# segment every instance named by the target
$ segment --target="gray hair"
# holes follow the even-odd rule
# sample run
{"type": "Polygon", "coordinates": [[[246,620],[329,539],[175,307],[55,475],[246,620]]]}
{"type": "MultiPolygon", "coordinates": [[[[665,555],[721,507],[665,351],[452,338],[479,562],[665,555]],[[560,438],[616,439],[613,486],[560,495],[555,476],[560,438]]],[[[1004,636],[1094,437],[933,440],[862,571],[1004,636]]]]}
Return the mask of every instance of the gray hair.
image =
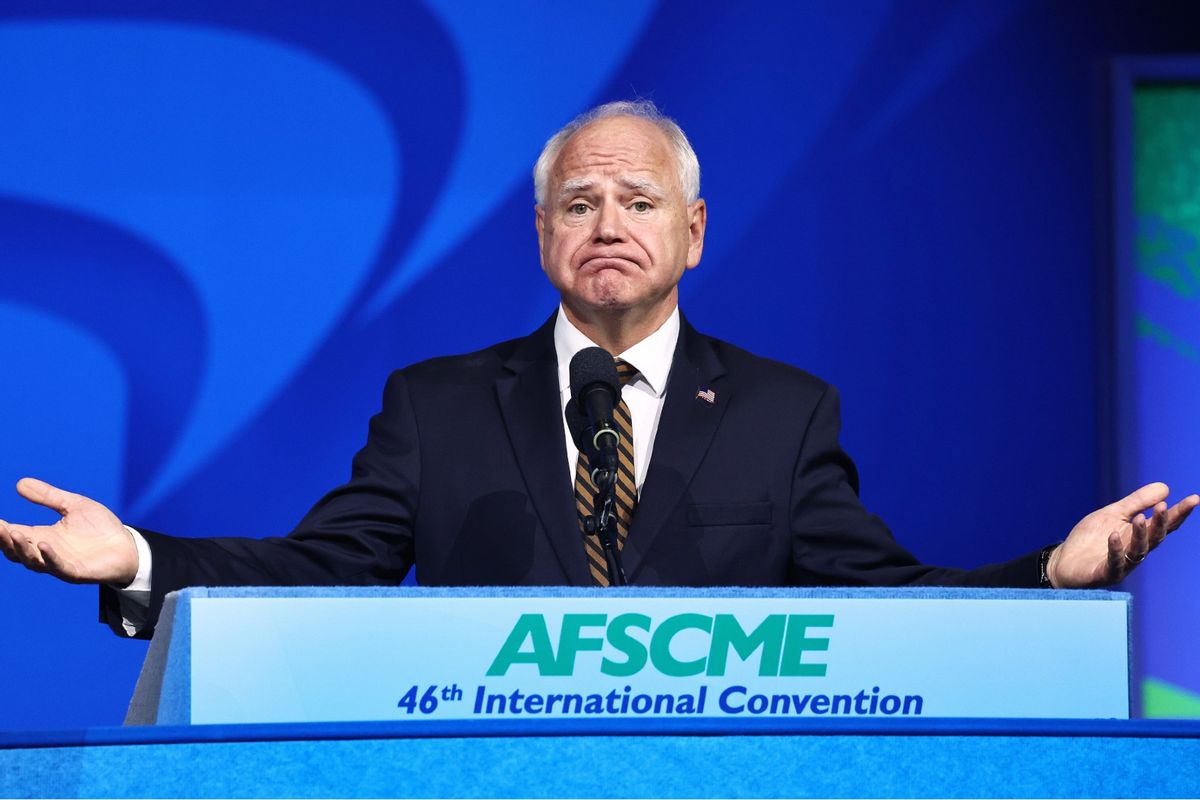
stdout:
{"type": "Polygon", "coordinates": [[[694,203],[699,198],[700,186],[700,167],[696,154],[683,131],[676,122],[662,113],[651,100],[615,101],[598,106],[577,116],[548,140],[535,164],[533,172],[536,204],[544,206],[550,171],[560,152],[570,138],[581,129],[592,122],[613,117],[627,116],[645,120],[655,125],[667,137],[676,158],[679,181],[688,204],[694,203]]]}

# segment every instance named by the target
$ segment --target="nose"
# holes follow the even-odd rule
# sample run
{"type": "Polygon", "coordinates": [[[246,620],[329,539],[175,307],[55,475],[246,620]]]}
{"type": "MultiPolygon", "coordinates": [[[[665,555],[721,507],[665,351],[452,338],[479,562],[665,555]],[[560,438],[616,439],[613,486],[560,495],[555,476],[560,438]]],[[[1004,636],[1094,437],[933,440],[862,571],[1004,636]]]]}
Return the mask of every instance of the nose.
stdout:
{"type": "Polygon", "coordinates": [[[593,238],[594,243],[607,243],[621,242],[625,240],[625,227],[620,204],[606,202],[601,205],[595,218],[596,220],[593,238]]]}

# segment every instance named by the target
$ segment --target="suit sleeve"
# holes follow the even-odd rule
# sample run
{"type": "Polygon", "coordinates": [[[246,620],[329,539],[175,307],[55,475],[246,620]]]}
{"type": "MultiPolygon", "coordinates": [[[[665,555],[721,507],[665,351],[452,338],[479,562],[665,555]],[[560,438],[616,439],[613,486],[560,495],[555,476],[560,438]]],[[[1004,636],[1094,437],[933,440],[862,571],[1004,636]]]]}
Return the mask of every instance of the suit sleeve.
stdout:
{"type": "MultiPolygon", "coordinates": [[[[388,380],[381,412],[372,418],[366,445],[354,457],[350,481],[324,496],[287,537],[257,538],[182,538],[141,530],[152,552],[151,592],[146,627],[138,631],[137,638],[150,638],[166,593],[191,586],[316,585],[371,585],[400,583],[414,561],[413,528],[417,512],[420,481],[420,452],[418,428],[404,374],[396,371],[388,380]]],[[[108,587],[101,587],[101,619],[118,634],[125,637],[117,593],[108,587]]]]}
{"type": "Polygon", "coordinates": [[[879,517],[868,512],[859,500],[857,469],[839,444],[840,416],[837,390],[829,385],[813,410],[795,468],[790,512],[793,535],[794,582],[801,585],[899,586],[914,585],[1035,588],[1039,585],[1038,550],[1008,562],[987,565],[970,571],[922,565],[911,553],[899,544],[879,517]]]}

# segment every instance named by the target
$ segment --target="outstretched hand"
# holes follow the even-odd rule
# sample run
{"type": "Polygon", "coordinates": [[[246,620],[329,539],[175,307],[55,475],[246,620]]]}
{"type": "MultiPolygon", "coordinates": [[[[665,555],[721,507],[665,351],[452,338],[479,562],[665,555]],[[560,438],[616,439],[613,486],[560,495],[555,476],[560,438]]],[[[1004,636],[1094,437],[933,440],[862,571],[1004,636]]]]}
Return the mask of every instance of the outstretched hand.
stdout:
{"type": "Polygon", "coordinates": [[[1153,483],[1144,486],[1126,497],[1087,515],[1072,530],[1065,541],[1054,550],[1047,565],[1047,574],[1054,588],[1095,588],[1111,585],[1124,579],[1170,533],[1177,529],[1200,503],[1200,496],[1190,495],[1169,508],[1166,501],[1169,491],[1164,483],[1153,483]],[[1153,509],[1150,518],[1145,517],[1145,509],[1153,509]]]}
{"type": "Polygon", "coordinates": [[[47,526],[28,526],[0,521],[0,550],[10,560],[21,564],[34,571],[47,573],[71,583],[107,583],[119,586],[127,586],[137,574],[138,556],[133,537],[116,516],[105,506],[84,496],[64,491],[37,479],[25,478],[17,483],[17,492],[28,500],[56,511],[62,517],[57,523],[47,526]]]}

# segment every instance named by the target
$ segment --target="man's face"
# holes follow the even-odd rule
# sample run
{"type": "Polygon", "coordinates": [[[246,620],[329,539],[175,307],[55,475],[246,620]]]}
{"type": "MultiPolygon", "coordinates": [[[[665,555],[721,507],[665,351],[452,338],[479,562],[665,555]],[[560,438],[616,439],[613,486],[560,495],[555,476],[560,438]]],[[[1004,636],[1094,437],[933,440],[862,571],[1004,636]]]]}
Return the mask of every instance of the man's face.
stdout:
{"type": "Polygon", "coordinates": [[[703,200],[687,205],[667,137],[651,123],[634,117],[616,117],[596,121],[577,132],[561,150],[550,172],[544,206],[536,210],[542,268],[561,295],[565,306],[577,319],[592,320],[597,314],[634,311],[640,316],[666,317],[677,302],[677,285],[685,269],[695,267],[701,259],[706,212],[703,200]]]}

